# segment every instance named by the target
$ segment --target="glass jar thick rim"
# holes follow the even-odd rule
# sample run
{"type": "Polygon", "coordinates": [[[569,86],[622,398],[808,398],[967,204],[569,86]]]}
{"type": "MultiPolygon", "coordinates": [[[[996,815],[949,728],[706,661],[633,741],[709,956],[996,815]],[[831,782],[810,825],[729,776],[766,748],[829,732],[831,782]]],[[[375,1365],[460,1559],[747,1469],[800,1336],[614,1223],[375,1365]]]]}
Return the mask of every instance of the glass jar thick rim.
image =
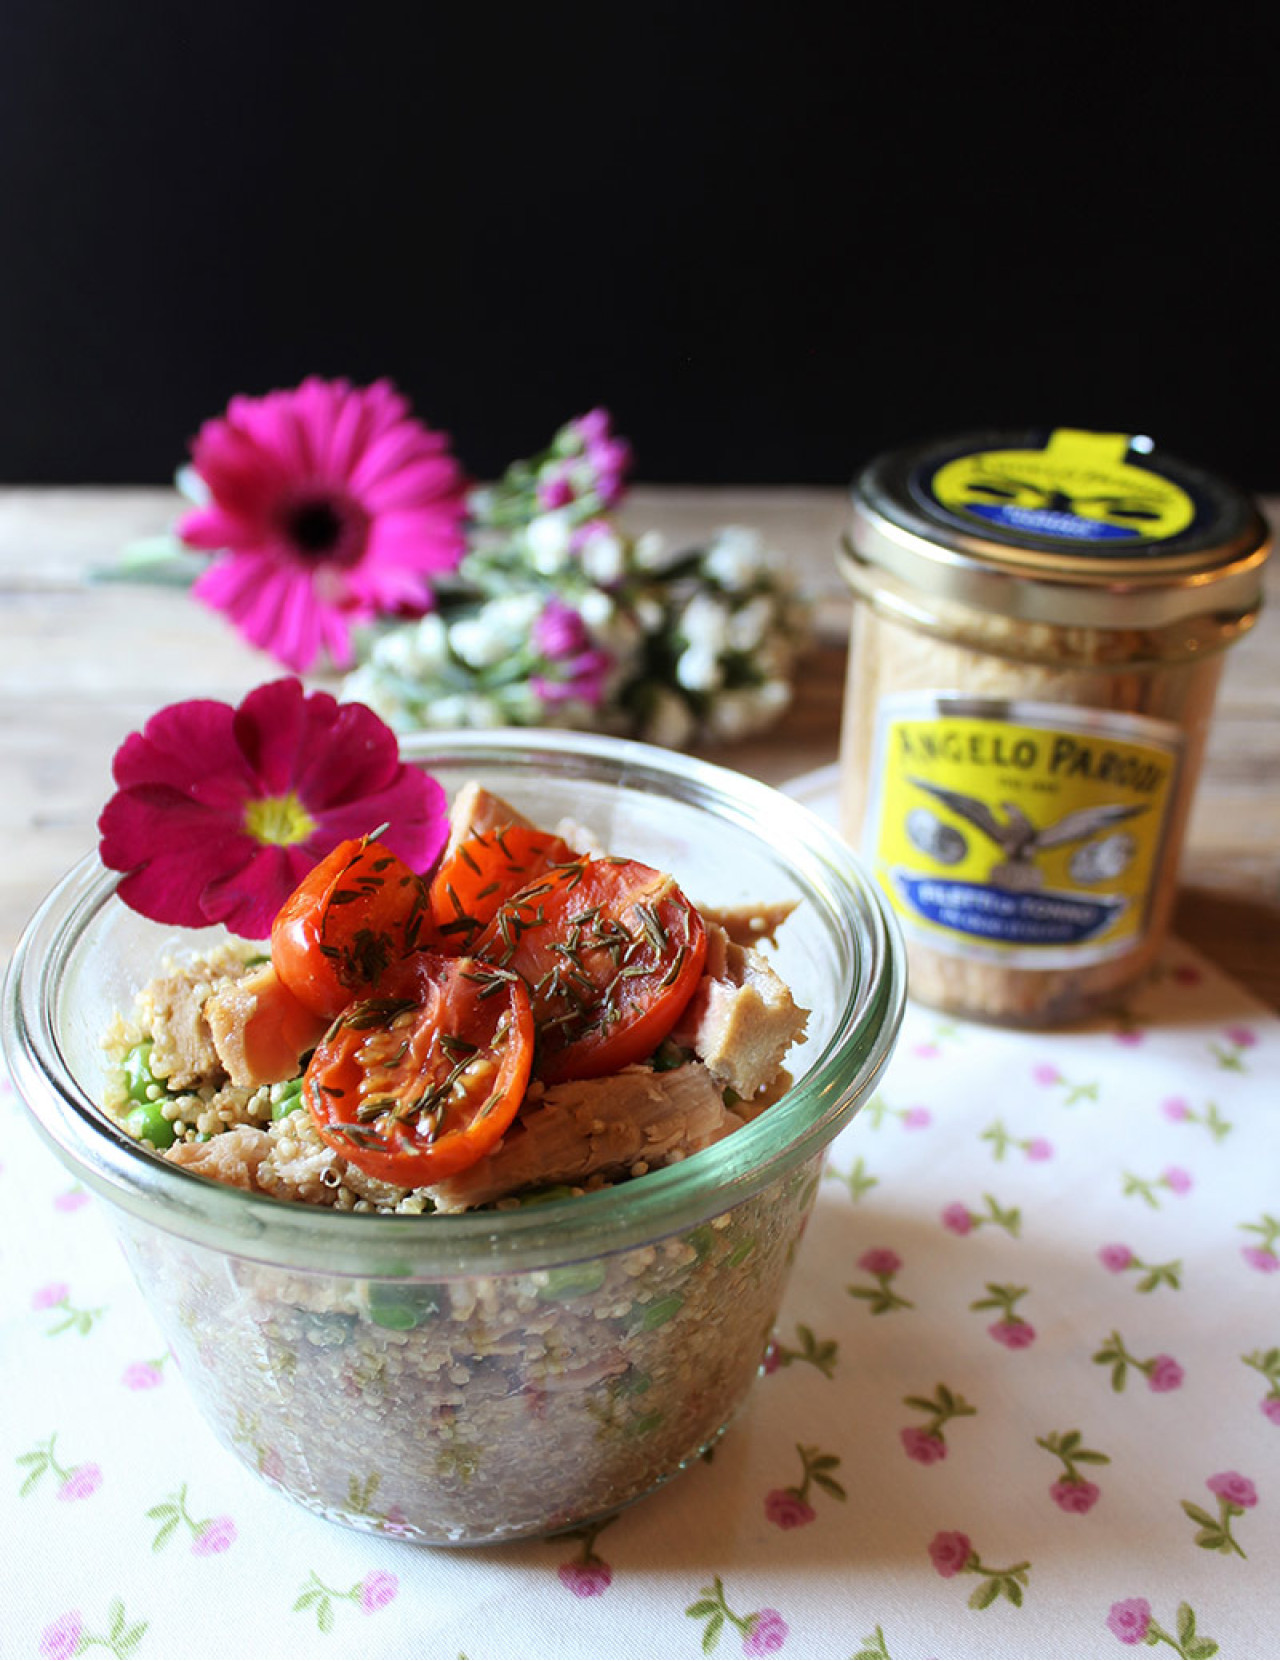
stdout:
{"type": "Polygon", "coordinates": [[[905,1001],[905,958],[896,924],[878,889],[834,830],[808,809],[754,780],[702,760],[629,741],[553,730],[523,729],[484,733],[442,731],[405,736],[401,754],[420,765],[545,767],[680,800],[753,829],[767,823],[771,839],[789,847],[796,878],[847,932],[855,970],[826,1044],[798,1083],[764,1114],[712,1147],[635,1182],[535,1207],[423,1217],[342,1212],[259,1196],[211,1182],[149,1153],[109,1121],[80,1086],[58,1042],[56,988],[75,946],[106,907],[114,905],[118,874],[103,869],[95,853],[81,860],[45,899],[18,943],[5,985],[0,1034],[15,1086],[60,1158],[99,1196],[165,1231],[236,1256],[326,1274],[444,1279],[475,1273],[523,1272],[652,1243],[730,1209],[820,1153],[872,1091],[893,1051],[905,1001]]]}

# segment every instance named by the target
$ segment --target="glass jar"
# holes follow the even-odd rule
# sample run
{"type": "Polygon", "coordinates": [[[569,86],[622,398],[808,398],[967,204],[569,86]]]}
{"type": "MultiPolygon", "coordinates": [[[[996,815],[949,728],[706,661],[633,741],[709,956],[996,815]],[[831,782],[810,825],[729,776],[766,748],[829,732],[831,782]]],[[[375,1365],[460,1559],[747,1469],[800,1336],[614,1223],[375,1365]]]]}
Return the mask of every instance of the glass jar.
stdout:
{"type": "Polygon", "coordinates": [[[720,1434],[757,1375],[830,1141],[877,1085],[896,1038],[905,990],[901,943],[880,897],[838,837],[810,813],[751,780],[685,757],[590,735],[530,732],[419,735],[402,740],[402,754],[430,770],[451,794],[473,777],[541,825],[572,817],[611,851],[670,870],[694,900],[709,905],[795,900],[772,961],[810,1015],[807,1036],[789,1060],[794,1085],[757,1119],[683,1162],[602,1191],[525,1207],[431,1216],[339,1212],[271,1199],[202,1179],[135,1144],[100,1112],[104,1030],[168,955],[209,946],[211,936],[161,928],[123,906],[96,857],[82,862],[44,903],[18,947],[5,993],[2,1035],[16,1087],[60,1158],[108,1207],[138,1282],[179,1361],[186,1386],[222,1441],[265,1480],[308,1507],[342,1523],[435,1544],[488,1542],[572,1527],[628,1504],[690,1463],[720,1434]]]}
{"type": "Polygon", "coordinates": [[[839,563],[856,597],[842,733],[841,825],[883,886],[906,936],[912,996],[944,1010],[999,1023],[1044,1026],[1081,1017],[1112,1002],[1149,967],[1166,932],[1175,896],[1177,865],[1226,648],[1250,629],[1259,608],[1268,531],[1255,505],[1227,484],[1156,451],[1145,438],[1060,428],[1050,432],[985,433],[895,452],[875,460],[854,483],[852,528],[839,563]]]}

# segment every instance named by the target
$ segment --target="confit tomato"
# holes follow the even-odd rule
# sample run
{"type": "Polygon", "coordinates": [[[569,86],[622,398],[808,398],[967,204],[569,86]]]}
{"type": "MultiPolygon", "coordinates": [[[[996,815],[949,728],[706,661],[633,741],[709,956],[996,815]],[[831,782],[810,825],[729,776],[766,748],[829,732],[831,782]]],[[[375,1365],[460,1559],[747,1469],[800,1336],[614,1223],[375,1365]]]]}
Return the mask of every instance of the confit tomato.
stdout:
{"type": "Polygon", "coordinates": [[[505,902],[474,944],[475,955],[505,969],[516,971],[528,988],[537,1036],[536,1074],[548,1082],[603,1076],[650,1056],[680,1018],[701,978],[708,943],[701,917],[670,876],[634,860],[606,858],[581,860],[554,868],[505,902]]]}
{"type": "Polygon", "coordinates": [[[511,824],[503,828],[469,833],[444,861],[430,883],[431,943],[444,952],[468,952],[504,901],[551,868],[574,861],[577,854],[558,836],[530,827],[511,824]]]}
{"type": "Polygon", "coordinates": [[[278,913],[271,934],[271,961],[280,979],[299,1002],[319,1016],[335,1017],[356,997],[367,996],[396,974],[404,958],[415,949],[428,909],[426,885],[399,857],[376,841],[365,838],[343,841],[309,873],[278,913]]]}
{"type": "Polygon", "coordinates": [[[401,975],[396,995],[362,997],[349,1004],[314,1051],[303,1078],[303,1100],[324,1142],[369,1175],[409,1189],[431,1184],[470,1166],[492,1149],[517,1113],[528,1083],[534,1048],[534,1029],[528,993],[517,975],[472,958],[420,953],[412,961],[412,976],[401,975]]]}

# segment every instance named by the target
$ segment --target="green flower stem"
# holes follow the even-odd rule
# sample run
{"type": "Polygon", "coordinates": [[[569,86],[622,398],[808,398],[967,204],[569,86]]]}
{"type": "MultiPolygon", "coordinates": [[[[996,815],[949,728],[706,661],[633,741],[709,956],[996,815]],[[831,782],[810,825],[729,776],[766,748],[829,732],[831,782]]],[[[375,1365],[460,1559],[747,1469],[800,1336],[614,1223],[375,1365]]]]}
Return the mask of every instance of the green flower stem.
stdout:
{"type": "Polygon", "coordinates": [[[1051,1432],[1045,1437],[1037,1437],[1036,1442],[1060,1460],[1063,1465],[1065,1480],[1077,1484],[1085,1481],[1078,1468],[1079,1464],[1105,1465],[1110,1463],[1110,1456],[1080,1445],[1082,1439],[1079,1431],[1072,1430],[1064,1433],[1051,1432]]]}
{"type": "Polygon", "coordinates": [[[850,1286],[846,1288],[849,1295],[868,1301],[870,1314],[880,1314],[895,1309],[915,1308],[915,1304],[893,1291],[890,1284],[891,1276],[881,1274],[874,1277],[877,1283],[876,1287],[860,1287],[850,1286]]]}
{"type": "Polygon", "coordinates": [[[1030,1288],[986,1283],[988,1297],[971,1302],[970,1309],[974,1312],[987,1309],[999,1310],[1008,1322],[1021,1323],[1022,1318],[1016,1314],[1015,1305],[1029,1292],[1030,1288]]]}

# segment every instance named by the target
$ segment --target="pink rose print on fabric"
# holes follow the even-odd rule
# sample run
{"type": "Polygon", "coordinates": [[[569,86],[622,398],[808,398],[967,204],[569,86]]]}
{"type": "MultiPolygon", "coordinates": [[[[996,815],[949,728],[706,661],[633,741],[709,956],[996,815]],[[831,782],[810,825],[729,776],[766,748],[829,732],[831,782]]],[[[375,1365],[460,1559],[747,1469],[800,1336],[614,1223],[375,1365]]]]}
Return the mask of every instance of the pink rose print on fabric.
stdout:
{"type": "Polygon", "coordinates": [[[806,1525],[816,1520],[817,1511],[792,1489],[774,1489],[765,1496],[764,1509],[767,1520],[784,1530],[806,1525]]]}
{"type": "Polygon", "coordinates": [[[993,1224],[1000,1227],[1016,1239],[1020,1235],[1021,1215],[1019,1207],[1003,1208],[991,1194],[983,1194],[985,1210],[980,1212],[971,1210],[961,1202],[955,1202],[946,1206],[940,1216],[943,1226],[957,1235],[965,1236],[974,1231],[993,1224]]]}
{"type": "Polygon", "coordinates": [[[397,1597],[399,1587],[397,1576],[388,1572],[379,1570],[370,1572],[359,1584],[359,1606],[364,1613],[371,1614],[383,1609],[397,1597]]]}
{"type": "Polygon", "coordinates": [[[766,1518],[781,1529],[789,1529],[809,1524],[816,1519],[817,1514],[809,1499],[811,1489],[815,1486],[840,1501],[845,1501],[846,1495],[844,1488],[832,1474],[841,1462],[838,1456],[822,1452],[818,1447],[796,1444],[802,1466],[802,1482],[797,1486],[771,1490],[766,1496],[764,1504],[766,1518]]]}
{"type": "Polygon", "coordinates": [[[936,1464],[945,1458],[948,1450],[943,1427],[954,1418],[976,1415],[977,1410],[958,1393],[939,1382],[933,1396],[913,1395],[902,1398],[904,1404],[927,1415],[924,1426],[906,1427],[900,1431],[900,1440],[908,1457],[926,1466],[936,1464]]]}
{"type": "Polygon", "coordinates": [[[1232,1025],[1223,1030],[1224,1043],[1210,1043],[1209,1049],[1222,1070],[1239,1073],[1250,1071],[1244,1060],[1245,1053],[1258,1044],[1257,1034],[1252,1028],[1242,1025],[1232,1025]]]}
{"type": "Polygon", "coordinates": [[[888,1248],[870,1248],[858,1260],[857,1266],[876,1280],[876,1286],[847,1286],[848,1295],[867,1301],[870,1314],[877,1315],[899,1309],[914,1308],[914,1304],[894,1291],[890,1283],[903,1267],[902,1261],[896,1252],[888,1248]]]}
{"type": "Polygon", "coordinates": [[[399,1584],[396,1575],[383,1571],[373,1571],[345,1591],[328,1587],[312,1570],[292,1607],[292,1612],[313,1611],[320,1631],[327,1634],[335,1627],[335,1604],[350,1603],[366,1615],[373,1615],[391,1603],[398,1594],[399,1584]]]}
{"type": "Polygon", "coordinates": [[[1114,1243],[1099,1248],[1098,1259],[1111,1274],[1119,1274],[1131,1271],[1140,1276],[1134,1288],[1141,1293],[1150,1293],[1162,1284],[1178,1290],[1181,1284],[1182,1261],[1178,1260],[1160,1264],[1149,1264],[1143,1261],[1126,1244],[1114,1243]]]}
{"type": "Polygon", "coordinates": [[[1193,1542],[1204,1549],[1216,1551],[1224,1555],[1234,1553],[1244,1559],[1247,1555],[1232,1533],[1232,1520],[1243,1516],[1258,1504],[1257,1490],[1252,1480],[1235,1471],[1225,1471],[1209,1476],[1205,1485],[1219,1501],[1218,1516],[1214,1516],[1192,1501],[1181,1501],[1183,1512],[1198,1525],[1193,1542]]]}
{"type": "Polygon", "coordinates": [[[596,1553],[595,1546],[599,1535],[608,1524],[607,1520],[587,1526],[565,1537],[581,1542],[578,1558],[560,1564],[556,1572],[562,1585],[575,1596],[580,1598],[601,1596],[612,1583],[612,1567],[596,1553]]]}
{"type": "Polygon", "coordinates": [[[1161,1102],[1161,1113],[1170,1123],[1199,1125],[1207,1129],[1215,1142],[1221,1142],[1233,1129],[1232,1123],[1223,1118],[1216,1104],[1209,1101],[1202,1112],[1197,1112],[1183,1097],[1171,1097],[1161,1102]]]}
{"type": "Polygon", "coordinates": [[[1035,1327],[1017,1312],[1015,1306],[1028,1292],[1030,1288],[986,1283],[986,1297],[970,1303],[969,1308],[974,1312],[991,1309],[1000,1311],[1003,1317],[987,1327],[988,1336],[1006,1348],[1015,1351],[1026,1349],[1036,1340],[1035,1327]]]}
{"type": "Polygon", "coordinates": [[[191,1535],[190,1551],[195,1557],[217,1556],[231,1548],[237,1537],[236,1527],[232,1519],[226,1516],[198,1519],[192,1516],[187,1504],[188,1486],[184,1483],[177,1492],[149,1509],[146,1515],[159,1525],[152,1543],[152,1551],[158,1552],[165,1548],[184,1526],[191,1535]]]}
{"type": "Polygon", "coordinates": [[[130,1391],[147,1391],[158,1387],[164,1383],[163,1369],[169,1358],[167,1351],[165,1354],[150,1360],[137,1361],[129,1364],[121,1376],[121,1383],[130,1391]]]}
{"type": "Polygon", "coordinates": [[[948,1451],[947,1444],[940,1435],[932,1434],[920,1427],[904,1427],[899,1433],[904,1450],[909,1458],[928,1467],[945,1459],[948,1451]]]}
{"type": "Polygon", "coordinates": [[[63,1615],[43,1630],[38,1653],[51,1661],[68,1661],[78,1654],[84,1634],[83,1622],[77,1610],[63,1615]]]}
{"type": "Polygon", "coordinates": [[[739,1615],[729,1606],[721,1577],[715,1575],[711,1585],[701,1588],[697,1600],[685,1610],[687,1617],[705,1623],[700,1647],[704,1655],[713,1655],[726,1624],[735,1627],[742,1639],[742,1655],[755,1658],[775,1653],[782,1648],[789,1634],[788,1624],[778,1610],[767,1607],[746,1615],[739,1615]]]}
{"type": "Polygon", "coordinates": [[[1051,1432],[1046,1437],[1036,1437],[1036,1443],[1061,1461],[1064,1475],[1048,1489],[1053,1501],[1063,1511],[1072,1515],[1084,1515],[1091,1511],[1101,1497],[1101,1491],[1098,1486],[1084,1477],[1079,1470],[1080,1465],[1105,1465],[1110,1463],[1110,1456],[1085,1446],[1080,1432],[1074,1429],[1063,1433],[1051,1432]]]}
{"type": "Polygon", "coordinates": [[[1144,1598],[1131,1598],[1113,1604],[1107,1618],[1107,1626],[1120,1641],[1132,1645],[1142,1642],[1146,1639],[1151,1623],[1152,1614],[1150,1604],[1144,1598]]]}
{"type": "Polygon", "coordinates": [[[63,1282],[53,1282],[38,1288],[33,1294],[31,1300],[31,1308],[36,1311],[60,1307],[69,1297],[69,1287],[63,1282]]]}
{"type": "Polygon", "coordinates": [[[101,1307],[93,1309],[78,1309],[70,1303],[70,1289],[65,1282],[52,1282],[38,1288],[31,1298],[31,1308],[38,1312],[60,1311],[63,1318],[48,1329],[45,1335],[52,1337],[73,1330],[83,1337],[90,1332],[95,1322],[104,1312],[101,1307]]]}
{"type": "Polygon", "coordinates": [[[1113,1330],[1092,1357],[1094,1364],[1110,1367],[1112,1389],[1119,1394],[1125,1389],[1130,1369],[1134,1369],[1145,1377],[1149,1389],[1156,1393],[1168,1393],[1180,1388],[1185,1376],[1182,1366],[1170,1355],[1161,1353],[1143,1360],[1136,1357],[1128,1351],[1119,1332],[1113,1330]]]}
{"type": "Polygon", "coordinates": [[[108,1612],[108,1630],[102,1635],[89,1632],[79,1611],[69,1611],[43,1629],[39,1646],[39,1655],[47,1661],[68,1661],[95,1646],[109,1651],[122,1661],[129,1661],[136,1653],[150,1625],[147,1621],[129,1622],[121,1598],[112,1599],[108,1612]]]}
{"type": "Polygon", "coordinates": [[[1051,1160],[1054,1152],[1052,1143],[1042,1136],[1019,1138],[1010,1133],[1001,1119],[997,1119],[980,1134],[980,1139],[991,1144],[992,1158],[998,1162],[1003,1162],[1010,1150],[1015,1149],[1021,1151],[1030,1162],[1037,1163],[1051,1160]]]}
{"type": "Polygon", "coordinates": [[[932,1122],[932,1114],[927,1107],[917,1105],[905,1109],[900,1117],[904,1129],[911,1130],[917,1130],[927,1128],[932,1122]]]}
{"type": "Polygon", "coordinates": [[[16,1463],[26,1470],[19,1491],[19,1497],[24,1497],[36,1490],[48,1474],[58,1483],[55,1492],[58,1500],[67,1502],[83,1500],[92,1496],[102,1486],[103,1474],[97,1463],[90,1462],[69,1466],[61,1464],[55,1451],[57,1439],[56,1433],[28,1452],[18,1456],[16,1463]]]}
{"type": "Polygon", "coordinates": [[[1187,1602],[1179,1603],[1176,1622],[1177,1634],[1176,1639],[1153,1620],[1150,1603],[1144,1598],[1134,1597],[1113,1603],[1105,1623],[1115,1637],[1127,1645],[1165,1643],[1187,1661],[1202,1661],[1217,1654],[1219,1646],[1215,1641],[1197,1634],[1195,1612],[1187,1602]]]}
{"type": "Polygon", "coordinates": [[[70,1190],[56,1196],[53,1202],[54,1209],[65,1214],[70,1214],[79,1210],[89,1203],[89,1194],[79,1187],[75,1187],[70,1190]]]}
{"type": "Polygon", "coordinates": [[[935,1535],[927,1550],[937,1574],[948,1580],[962,1574],[973,1574],[983,1577],[968,1599],[969,1607],[978,1610],[987,1608],[1001,1596],[1017,1606],[1021,1606],[1029,1581],[1030,1561],[1022,1561],[1002,1569],[985,1566],[966,1533],[957,1531],[943,1531],[935,1535]]]}
{"type": "Polygon", "coordinates": [[[1129,1171],[1122,1172],[1122,1191],[1125,1196],[1141,1198],[1152,1209],[1161,1209],[1161,1190],[1180,1198],[1189,1193],[1194,1185],[1192,1176],[1181,1167],[1171,1166],[1155,1179],[1143,1178],[1129,1171]]]}
{"type": "Polygon", "coordinates": [[[1261,1273],[1270,1274],[1280,1270],[1280,1253],[1277,1249],[1277,1244],[1280,1240],[1280,1220],[1264,1213],[1259,1222],[1240,1224],[1241,1231],[1258,1235],[1260,1244],[1243,1246],[1241,1255],[1250,1267],[1261,1273]]]}
{"type": "Polygon", "coordinates": [[[800,1362],[811,1365],[829,1379],[834,1376],[838,1353],[838,1341],[833,1339],[819,1339],[807,1325],[797,1323],[796,1330],[797,1347],[784,1346],[776,1337],[770,1340],[763,1365],[766,1375],[800,1362]]]}
{"type": "Polygon", "coordinates": [[[1072,1081],[1052,1062],[1043,1062],[1033,1067],[1031,1075],[1034,1083],[1042,1088],[1056,1090],[1060,1096],[1060,1104],[1065,1107],[1073,1107],[1082,1101],[1098,1101],[1099,1087],[1097,1082],[1086,1082],[1072,1081]]]}

